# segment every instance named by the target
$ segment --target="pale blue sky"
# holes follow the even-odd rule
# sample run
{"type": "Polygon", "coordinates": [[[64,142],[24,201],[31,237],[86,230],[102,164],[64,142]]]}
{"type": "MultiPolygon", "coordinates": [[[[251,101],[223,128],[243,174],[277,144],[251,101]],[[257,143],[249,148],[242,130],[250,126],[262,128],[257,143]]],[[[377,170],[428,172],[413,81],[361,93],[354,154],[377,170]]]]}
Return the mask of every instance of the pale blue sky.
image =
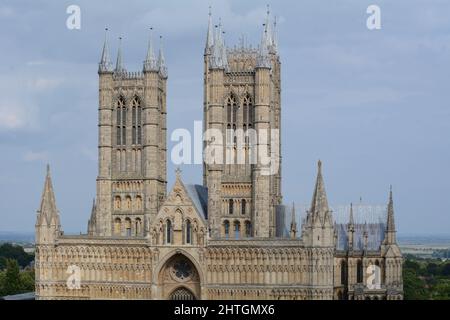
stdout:
{"type": "MultiPolygon", "coordinates": [[[[278,16],[280,53],[282,62],[283,190],[285,202],[310,203],[318,158],[322,160],[329,202],[340,205],[359,201],[361,196],[364,203],[383,204],[387,201],[389,185],[393,184],[397,226],[400,233],[450,233],[450,19],[450,2],[442,0],[385,1],[377,0],[304,0],[300,1],[269,1],[272,13],[278,16]],[[382,30],[370,31],[366,28],[366,9],[371,3],[381,6],[382,30]]],[[[168,132],[176,128],[193,129],[193,120],[202,120],[202,67],[208,8],[212,4],[214,18],[222,17],[227,43],[233,45],[243,32],[255,46],[259,41],[267,1],[64,1],[29,1],[3,0],[0,5],[0,195],[0,230],[33,231],[44,180],[46,162],[50,162],[63,228],[69,232],[85,231],[95,190],[97,167],[97,67],[106,25],[110,28],[110,42],[114,60],[118,36],[123,36],[124,62],[129,70],[141,70],[147,44],[148,28],[153,25],[155,33],[164,35],[166,58],[169,70],[168,91],[168,132]],[[81,6],[81,30],[71,31],[66,28],[66,9],[71,3],[81,6]]],[[[201,183],[201,165],[182,167],[184,181],[201,183]]],[[[173,183],[174,167],[169,162],[169,189],[173,183]]]]}

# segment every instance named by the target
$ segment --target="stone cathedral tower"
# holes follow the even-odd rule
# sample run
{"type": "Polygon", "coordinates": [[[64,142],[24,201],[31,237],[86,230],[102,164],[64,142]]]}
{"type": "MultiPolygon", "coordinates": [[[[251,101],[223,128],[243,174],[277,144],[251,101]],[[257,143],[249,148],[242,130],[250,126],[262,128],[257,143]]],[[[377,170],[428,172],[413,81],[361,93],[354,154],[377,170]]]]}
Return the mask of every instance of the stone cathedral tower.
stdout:
{"type": "MultiPolygon", "coordinates": [[[[277,169],[273,174],[264,174],[265,168],[260,158],[272,152],[270,142],[274,140],[279,147],[280,143],[279,131],[281,126],[280,75],[280,59],[277,48],[276,21],[272,26],[268,10],[259,48],[252,48],[242,39],[240,45],[232,49],[226,47],[221,22],[214,27],[210,13],[204,57],[204,130],[211,129],[220,131],[224,140],[222,144],[223,162],[204,164],[204,184],[208,189],[208,198],[209,226],[213,237],[228,237],[230,233],[239,233],[247,237],[275,237],[275,226],[276,207],[282,202],[281,189],[281,170],[277,169]],[[236,212],[244,219],[252,222],[243,224],[238,221],[229,224],[227,217],[236,212]],[[262,136],[267,133],[267,140],[262,136]]],[[[279,152],[275,157],[279,169],[280,159],[279,152]]]]}
{"type": "Polygon", "coordinates": [[[162,46],[160,47],[159,56],[155,56],[151,33],[142,72],[128,72],[123,65],[121,43],[119,46],[116,65],[113,70],[109,56],[108,43],[106,37],[98,70],[99,78],[99,171],[97,179],[97,197],[89,224],[89,234],[101,236],[122,235],[133,235],[140,236],[147,233],[151,221],[156,215],[166,195],[166,90],[167,72],[162,46]]]}

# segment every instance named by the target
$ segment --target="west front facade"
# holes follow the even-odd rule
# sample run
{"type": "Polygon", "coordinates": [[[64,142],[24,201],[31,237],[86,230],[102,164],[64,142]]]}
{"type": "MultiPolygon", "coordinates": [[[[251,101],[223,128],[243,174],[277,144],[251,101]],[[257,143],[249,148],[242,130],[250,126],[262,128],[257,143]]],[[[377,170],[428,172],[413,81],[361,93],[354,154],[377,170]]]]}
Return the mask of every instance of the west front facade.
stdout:
{"type": "Polygon", "coordinates": [[[281,187],[281,153],[274,150],[281,145],[281,66],[277,40],[276,22],[272,23],[268,12],[259,45],[255,49],[243,42],[231,49],[226,46],[221,24],[214,26],[210,13],[204,53],[204,88],[203,121],[205,153],[213,154],[214,161],[203,160],[203,185],[185,183],[178,169],[174,185],[167,193],[166,94],[168,75],[162,44],[156,55],[151,34],[142,72],[127,72],[122,59],[122,49],[120,44],[115,67],[111,64],[107,39],[104,44],[99,67],[99,131],[97,192],[86,234],[73,236],[64,234],[61,227],[49,167],[36,223],[36,298],[41,299],[290,299],[402,299],[402,255],[397,245],[392,190],[384,213],[379,219],[367,221],[350,207],[347,221],[337,221],[328,204],[320,160],[310,207],[304,215],[297,216],[294,206],[283,205],[281,187]],[[271,168],[260,161],[260,149],[271,156],[271,168]]]}

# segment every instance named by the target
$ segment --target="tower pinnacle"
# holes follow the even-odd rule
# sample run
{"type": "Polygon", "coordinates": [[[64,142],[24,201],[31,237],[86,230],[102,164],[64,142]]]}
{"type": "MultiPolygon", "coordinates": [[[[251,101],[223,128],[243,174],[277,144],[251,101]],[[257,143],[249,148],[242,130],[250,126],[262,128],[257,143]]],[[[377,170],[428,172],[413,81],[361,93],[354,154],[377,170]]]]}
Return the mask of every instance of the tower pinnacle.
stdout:
{"type": "Polygon", "coordinates": [[[209,6],[208,26],[207,33],[205,49],[205,54],[210,54],[213,46],[214,44],[214,37],[212,19],[211,6],[209,6]]]}
{"type": "Polygon", "coordinates": [[[150,29],[148,47],[146,58],[144,62],[144,72],[153,71],[158,71],[158,64],[155,55],[153,47],[153,28],[151,27],[150,29]]]}
{"type": "Polygon", "coordinates": [[[38,221],[40,225],[45,224],[49,225],[53,223],[54,224],[59,225],[59,216],[58,211],[56,205],[55,195],[54,194],[52,182],[50,170],[50,167],[47,163],[46,175],[43,192],[41,197],[41,201],[40,208],[38,211],[38,221]]]}
{"type": "Polygon", "coordinates": [[[386,235],[385,239],[387,244],[395,244],[396,242],[396,232],[394,215],[393,194],[392,190],[392,186],[390,186],[389,199],[387,210],[387,218],[386,235]]]}
{"type": "Polygon", "coordinates": [[[98,72],[111,72],[112,70],[112,66],[109,55],[109,51],[108,38],[107,36],[108,32],[108,28],[105,28],[105,35],[103,48],[100,62],[98,72]]]}
{"type": "Polygon", "coordinates": [[[296,238],[297,230],[297,226],[295,216],[295,204],[293,201],[292,207],[291,218],[290,233],[290,237],[292,238],[296,238]]]}
{"type": "Polygon", "coordinates": [[[121,73],[126,72],[126,71],[123,65],[122,56],[122,37],[119,37],[119,43],[117,56],[115,72],[117,73],[121,73]]]}
{"type": "Polygon", "coordinates": [[[158,59],[158,65],[160,74],[163,78],[167,78],[167,69],[165,61],[164,53],[162,36],[160,36],[160,45],[158,59]]]}

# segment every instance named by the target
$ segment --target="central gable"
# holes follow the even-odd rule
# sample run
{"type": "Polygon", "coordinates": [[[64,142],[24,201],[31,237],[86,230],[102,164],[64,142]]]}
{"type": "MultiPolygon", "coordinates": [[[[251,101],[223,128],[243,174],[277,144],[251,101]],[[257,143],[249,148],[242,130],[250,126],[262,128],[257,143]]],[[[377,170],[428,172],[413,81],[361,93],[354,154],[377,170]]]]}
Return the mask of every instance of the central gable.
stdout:
{"type": "Polygon", "coordinates": [[[175,184],[160,209],[150,228],[151,235],[153,244],[173,244],[177,245],[188,244],[197,244],[204,243],[204,237],[206,234],[206,209],[207,197],[206,188],[201,186],[191,185],[185,186],[181,179],[180,174],[177,173],[175,184]]]}

